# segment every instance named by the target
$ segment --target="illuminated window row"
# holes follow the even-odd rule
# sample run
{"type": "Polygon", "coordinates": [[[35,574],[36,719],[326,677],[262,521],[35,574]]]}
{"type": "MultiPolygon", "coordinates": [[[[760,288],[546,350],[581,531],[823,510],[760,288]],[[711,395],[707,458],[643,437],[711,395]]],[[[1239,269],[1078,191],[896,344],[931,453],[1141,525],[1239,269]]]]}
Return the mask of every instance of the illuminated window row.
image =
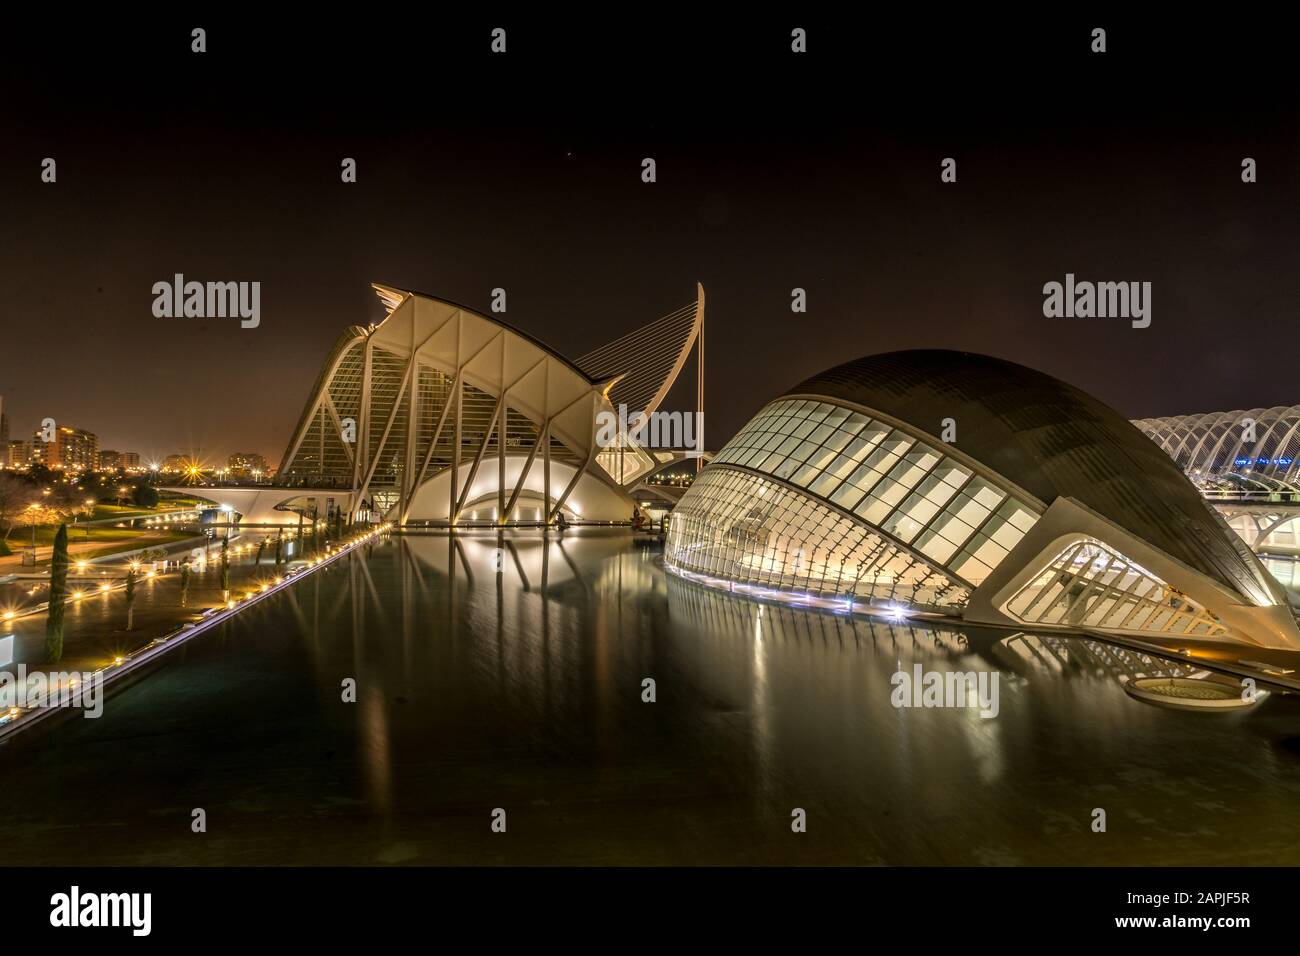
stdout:
{"type": "Polygon", "coordinates": [[[1095,540],[1087,539],[1071,543],[1039,574],[1006,604],[1007,613],[1027,623],[1154,631],[1201,636],[1225,635],[1226,629],[1203,608],[1144,569],[1095,540]]]}
{"type": "Polygon", "coordinates": [[[1033,510],[941,451],[902,430],[840,406],[812,400],[784,400],[768,406],[725,446],[714,462],[751,468],[806,489],[881,529],[972,584],[981,583],[1038,519],[1033,510]]]}
{"type": "Polygon", "coordinates": [[[691,493],[672,514],[664,554],[670,567],[742,584],[828,596],[852,596],[863,600],[942,609],[965,606],[970,591],[937,566],[928,563],[863,524],[850,519],[814,499],[756,475],[714,465],[704,471],[693,485],[691,493]]]}

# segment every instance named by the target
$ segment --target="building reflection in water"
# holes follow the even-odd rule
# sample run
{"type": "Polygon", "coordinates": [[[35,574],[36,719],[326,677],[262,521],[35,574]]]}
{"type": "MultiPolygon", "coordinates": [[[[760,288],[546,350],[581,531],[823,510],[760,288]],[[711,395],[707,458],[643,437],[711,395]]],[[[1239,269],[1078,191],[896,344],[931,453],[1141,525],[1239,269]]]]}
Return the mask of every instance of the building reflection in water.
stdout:
{"type": "MultiPolygon", "coordinates": [[[[292,588],[292,603],[321,701],[337,700],[341,677],[356,676],[359,705],[335,731],[367,808],[399,835],[413,813],[479,813],[482,806],[544,807],[530,823],[536,862],[599,859],[604,847],[624,847],[624,862],[723,862],[743,860],[891,863],[1047,861],[1040,840],[1087,830],[1087,812],[1119,788],[1153,834],[1173,835],[1183,823],[1168,808],[1190,798],[1228,801],[1244,753],[1261,781],[1300,786],[1294,762],[1281,759],[1256,718],[1200,719],[1190,751],[1187,716],[1140,704],[1123,692],[1121,681],[1142,676],[1197,676],[1192,665],[1094,641],[850,616],[740,598],[664,574],[655,549],[635,547],[626,533],[487,532],[394,536],[292,588]],[[976,708],[896,708],[891,677],[917,665],[927,672],[997,672],[999,716],[984,720],[976,708]],[[834,840],[809,842],[793,857],[762,842],[738,852],[739,834],[788,832],[792,807],[803,807],[817,828],[834,824],[834,840]],[[642,680],[656,680],[657,702],[642,703],[642,680]],[[564,828],[579,817],[584,821],[581,839],[564,828]]],[[[1267,820],[1278,810],[1267,787],[1231,795],[1267,820]]],[[[1096,846],[1079,844],[1064,856],[1086,861],[1096,846]]],[[[432,859],[428,847],[391,852],[432,859]]]]}

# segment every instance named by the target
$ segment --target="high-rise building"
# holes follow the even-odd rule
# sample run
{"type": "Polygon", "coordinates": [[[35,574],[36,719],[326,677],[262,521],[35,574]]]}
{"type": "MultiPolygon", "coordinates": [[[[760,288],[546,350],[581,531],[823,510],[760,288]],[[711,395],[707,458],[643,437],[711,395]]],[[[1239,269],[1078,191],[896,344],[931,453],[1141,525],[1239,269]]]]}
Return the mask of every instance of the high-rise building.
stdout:
{"type": "Polygon", "coordinates": [[[268,473],[268,465],[264,456],[254,453],[234,453],[229,456],[227,465],[229,473],[234,477],[262,477],[268,473]]]}
{"type": "Polygon", "coordinates": [[[52,469],[65,470],[94,471],[98,464],[98,439],[95,434],[85,430],[68,426],[59,426],[54,429],[54,441],[45,441],[41,428],[35,432],[33,442],[33,459],[52,469]]]}
{"type": "Polygon", "coordinates": [[[98,453],[98,466],[99,470],[115,470],[122,466],[122,454],[115,450],[104,449],[98,453]]]}
{"type": "Polygon", "coordinates": [[[120,452],[120,467],[129,470],[140,470],[141,460],[139,453],[133,452],[120,452]]]}
{"type": "Polygon", "coordinates": [[[10,468],[27,468],[30,463],[32,454],[32,446],[30,442],[10,439],[4,446],[0,446],[5,455],[5,465],[10,468]]]}

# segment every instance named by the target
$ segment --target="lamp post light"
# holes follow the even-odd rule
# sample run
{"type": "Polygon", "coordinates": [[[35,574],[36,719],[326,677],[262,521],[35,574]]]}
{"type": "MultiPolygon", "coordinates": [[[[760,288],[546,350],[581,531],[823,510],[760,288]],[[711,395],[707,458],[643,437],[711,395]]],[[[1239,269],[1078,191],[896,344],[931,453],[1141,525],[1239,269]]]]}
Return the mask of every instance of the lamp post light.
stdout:
{"type": "Polygon", "coordinates": [[[28,506],[27,510],[31,513],[32,543],[32,554],[34,559],[36,551],[36,522],[40,510],[40,506],[34,502],[28,506]]]}

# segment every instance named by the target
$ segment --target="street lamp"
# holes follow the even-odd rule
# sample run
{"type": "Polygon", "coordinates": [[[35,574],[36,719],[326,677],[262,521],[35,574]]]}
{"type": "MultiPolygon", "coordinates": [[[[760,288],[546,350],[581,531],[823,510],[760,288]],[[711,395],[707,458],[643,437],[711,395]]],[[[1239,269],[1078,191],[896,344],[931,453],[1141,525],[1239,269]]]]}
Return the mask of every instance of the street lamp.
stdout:
{"type": "Polygon", "coordinates": [[[36,551],[36,523],[40,510],[40,505],[34,502],[29,505],[27,509],[31,514],[32,540],[32,553],[34,561],[36,551]]]}

